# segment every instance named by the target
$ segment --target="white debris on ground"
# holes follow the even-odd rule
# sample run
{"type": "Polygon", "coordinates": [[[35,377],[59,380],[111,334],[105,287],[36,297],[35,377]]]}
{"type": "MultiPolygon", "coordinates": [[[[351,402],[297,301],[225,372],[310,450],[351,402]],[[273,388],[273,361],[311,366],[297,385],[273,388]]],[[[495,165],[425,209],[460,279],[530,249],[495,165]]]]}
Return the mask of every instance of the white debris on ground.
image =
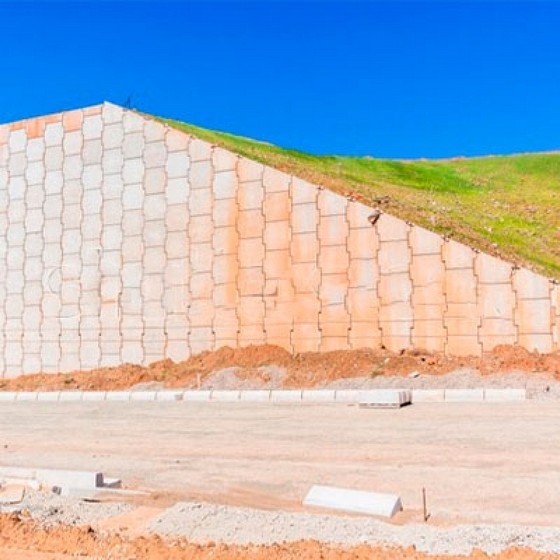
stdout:
{"type": "Polygon", "coordinates": [[[152,521],[148,527],[151,532],[170,537],[183,537],[194,543],[220,542],[243,545],[280,543],[311,539],[334,544],[346,545],[367,544],[376,545],[383,544],[406,547],[415,546],[419,551],[432,554],[468,555],[475,547],[491,554],[513,546],[530,548],[544,552],[560,553],[560,528],[487,525],[460,525],[449,528],[436,527],[426,524],[393,525],[369,518],[281,511],[269,511],[209,504],[183,502],[177,504],[152,521]]]}

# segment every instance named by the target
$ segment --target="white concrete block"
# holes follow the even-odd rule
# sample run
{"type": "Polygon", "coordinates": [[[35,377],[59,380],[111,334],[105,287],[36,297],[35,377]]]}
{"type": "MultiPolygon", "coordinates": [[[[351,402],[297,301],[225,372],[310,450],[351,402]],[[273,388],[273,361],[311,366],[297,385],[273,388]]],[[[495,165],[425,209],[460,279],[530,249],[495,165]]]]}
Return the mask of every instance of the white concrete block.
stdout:
{"type": "Polygon", "coordinates": [[[148,401],[155,401],[157,393],[156,391],[136,391],[134,390],[130,392],[130,401],[141,401],[143,402],[148,401]]]}
{"type": "Polygon", "coordinates": [[[303,390],[302,395],[302,402],[335,402],[336,390],[303,390]]]}
{"type": "Polygon", "coordinates": [[[59,397],[59,401],[68,401],[70,402],[81,401],[83,397],[84,393],[83,391],[61,391],[59,397]]]}
{"type": "Polygon", "coordinates": [[[445,401],[444,396],[445,391],[442,389],[428,389],[424,390],[416,389],[412,391],[412,403],[431,402],[441,402],[445,401]]]}
{"type": "Polygon", "coordinates": [[[240,390],[239,400],[243,402],[267,402],[270,400],[271,390],[240,390]]]}
{"type": "Polygon", "coordinates": [[[107,391],[105,400],[108,401],[130,401],[131,399],[131,391],[107,391]]]}
{"type": "Polygon", "coordinates": [[[37,400],[39,401],[50,402],[54,402],[59,400],[60,392],[61,391],[43,391],[37,393],[37,400]]]}
{"type": "Polygon", "coordinates": [[[403,509],[401,500],[398,495],[378,493],[338,488],[334,487],[314,485],[305,497],[302,503],[306,506],[320,507],[356,513],[381,516],[390,518],[403,509]]]}
{"type": "MultiPolygon", "coordinates": [[[[106,396],[107,392],[105,391],[84,391],[83,394],[82,400],[84,401],[97,402],[106,400],[106,396]]],[[[64,393],[61,393],[61,397],[62,395],[64,393]]]]}
{"type": "Polygon", "coordinates": [[[276,403],[280,403],[287,402],[285,403],[294,402],[302,402],[302,390],[272,390],[270,397],[271,402],[276,403]]]}
{"type": "Polygon", "coordinates": [[[335,401],[341,403],[353,404],[358,404],[359,400],[360,390],[336,390],[335,395],[335,401]]]}
{"type": "Polygon", "coordinates": [[[484,399],[484,389],[480,388],[481,389],[445,389],[445,402],[482,402],[484,399]]]}
{"type": "Polygon", "coordinates": [[[212,391],[208,390],[187,390],[183,392],[183,401],[192,402],[206,402],[211,400],[212,391]]]}
{"type": "Polygon", "coordinates": [[[213,390],[211,397],[211,401],[220,402],[236,402],[240,400],[240,391],[228,390],[213,390]]]}
{"type": "Polygon", "coordinates": [[[156,392],[156,401],[162,401],[166,402],[183,400],[183,392],[185,391],[179,390],[165,390],[156,392]]]}
{"type": "Polygon", "coordinates": [[[25,391],[21,391],[17,393],[16,401],[37,401],[37,392],[25,391]]]}
{"type": "Polygon", "coordinates": [[[407,390],[391,389],[378,389],[374,390],[360,391],[359,398],[359,402],[360,406],[373,407],[399,407],[411,403],[411,392],[407,390]]]}
{"type": "Polygon", "coordinates": [[[40,481],[43,485],[48,486],[87,488],[96,488],[103,485],[103,475],[101,472],[87,471],[61,470],[53,469],[36,469],[34,478],[40,481]]]}
{"type": "Polygon", "coordinates": [[[4,402],[15,401],[17,396],[17,392],[0,392],[0,402],[4,402]]]}
{"type": "Polygon", "coordinates": [[[520,388],[516,389],[512,388],[508,389],[488,389],[488,388],[484,390],[484,397],[485,401],[494,402],[517,402],[526,400],[526,389],[520,388]]]}

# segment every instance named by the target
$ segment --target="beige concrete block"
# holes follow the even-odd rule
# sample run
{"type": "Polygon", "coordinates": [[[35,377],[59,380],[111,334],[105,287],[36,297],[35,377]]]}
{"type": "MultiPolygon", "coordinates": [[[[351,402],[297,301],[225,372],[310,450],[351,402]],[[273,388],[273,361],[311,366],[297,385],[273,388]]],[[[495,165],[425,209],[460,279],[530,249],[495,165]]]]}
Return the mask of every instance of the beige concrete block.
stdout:
{"type": "Polygon", "coordinates": [[[452,240],[449,240],[444,243],[442,251],[443,259],[447,269],[456,269],[473,268],[476,254],[471,248],[452,240]]]}
{"type": "Polygon", "coordinates": [[[182,151],[187,151],[189,144],[190,140],[189,136],[185,133],[179,131],[172,128],[167,128],[165,135],[165,140],[167,148],[169,152],[182,151]]]}
{"type": "Polygon", "coordinates": [[[554,313],[550,299],[535,299],[533,300],[518,300],[515,312],[515,323],[518,327],[520,334],[529,335],[543,334],[547,335],[552,333],[553,317],[554,313]]]}
{"type": "Polygon", "coordinates": [[[513,286],[518,299],[539,299],[550,298],[551,289],[551,284],[549,280],[526,269],[517,269],[513,274],[513,286]]]}
{"type": "Polygon", "coordinates": [[[189,175],[190,158],[187,152],[173,152],[168,155],[166,166],[166,172],[169,179],[176,178],[182,178],[186,179],[189,175]]]}
{"type": "Polygon", "coordinates": [[[144,200],[144,209],[143,207],[144,215],[146,220],[165,220],[166,203],[166,199],[164,195],[160,194],[155,194],[153,195],[145,195],[144,200]]]}
{"type": "Polygon", "coordinates": [[[142,210],[144,203],[144,198],[145,194],[141,184],[129,184],[124,186],[122,196],[122,202],[125,212],[129,210],[142,210]]]}
{"type": "Polygon", "coordinates": [[[291,230],[288,221],[282,221],[280,222],[275,222],[267,223],[264,232],[264,240],[267,251],[272,250],[284,250],[288,251],[290,247],[291,235],[291,230]]]}
{"type": "Polygon", "coordinates": [[[46,171],[61,171],[63,166],[64,154],[62,147],[58,146],[47,147],[45,151],[44,162],[46,171]]]}
{"type": "Polygon", "coordinates": [[[43,137],[39,137],[28,140],[27,148],[26,150],[27,158],[29,162],[42,161],[44,157],[45,151],[45,141],[43,137]]]}
{"type": "Polygon", "coordinates": [[[11,153],[22,152],[26,151],[27,145],[27,135],[25,129],[20,129],[18,130],[14,130],[9,134],[8,141],[8,145],[11,153]]]}
{"type": "Polygon", "coordinates": [[[237,163],[238,156],[230,151],[223,149],[219,147],[214,147],[212,155],[212,164],[217,173],[224,171],[236,171],[237,163]]]}
{"type": "MultiPolygon", "coordinates": [[[[155,168],[162,168],[166,167],[168,154],[164,140],[145,144],[143,159],[146,169],[155,168]]],[[[172,157],[175,157],[174,153],[172,157]]]]}
{"type": "Polygon", "coordinates": [[[511,284],[511,280],[513,272],[513,268],[511,264],[489,255],[482,253],[478,253],[475,257],[475,262],[474,266],[476,274],[480,283],[489,284],[495,284],[504,283],[511,284]]]}
{"type": "Polygon", "coordinates": [[[165,193],[167,189],[167,178],[165,170],[163,167],[156,167],[154,168],[147,168],[144,175],[144,179],[143,183],[144,189],[147,194],[158,194],[165,193]]]}
{"type": "Polygon", "coordinates": [[[491,318],[512,318],[514,313],[516,302],[515,294],[512,289],[512,285],[509,283],[505,284],[479,284],[478,289],[479,312],[482,317],[491,318]]]}
{"type": "Polygon", "coordinates": [[[410,266],[410,275],[415,287],[437,286],[439,290],[443,291],[443,287],[445,278],[445,268],[440,255],[436,254],[422,254],[420,255],[413,255],[410,266]]]}
{"type": "Polygon", "coordinates": [[[122,122],[124,115],[125,110],[116,105],[106,102],[104,102],[102,107],[101,116],[105,125],[122,122]]]}
{"type": "Polygon", "coordinates": [[[332,191],[324,189],[319,191],[318,196],[318,206],[321,217],[332,216],[341,216],[344,220],[346,215],[348,202],[346,198],[332,191]]]}
{"type": "Polygon", "coordinates": [[[142,183],[144,177],[145,169],[144,162],[140,159],[126,159],[122,167],[122,176],[124,184],[131,184],[142,183]]]}
{"type": "Polygon", "coordinates": [[[165,125],[152,119],[146,118],[148,119],[144,119],[144,134],[146,142],[156,142],[165,140],[165,138],[168,129],[167,125],[165,125]]]}
{"type": "Polygon", "coordinates": [[[186,204],[188,201],[190,190],[189,184],[185,178],[176,178],[172,179],[168,179],[166,186],[165,193],[167,204],[186,204]]]}
{"type": "Polygon", "coordinates": [[[378,260],[381,274],[389,275],[387,274],[409,273],[409,268],[411,264],[411,258],[410,249],[406,241],[388,241],[386,242],[381,242],[379,247],[378,260]]]}
{"type": "Polygon", "coordinates": [[[81,154],[83,146],[84,141],[81,130],[76,131],[68,132],[64,135],[62,144],[65,155],[77,155],[81,154]]]}
{"type": "Polygon", "coordinates": [[[192,189],[205,188],[211,188],[213,183],[214,171],[211,162],[207,160],[192,162],[189,169],[188,181],[192,189]]]}
{"type": "Polygon", "coordinates": [[[214,175],[213,182],[213,193],[216,200],[227,199],[235,199],[237,195],[237,178],[234,171],[222,171],[214,175]]]}
{"type": "Polygon", "coordinates": [[[376,233],[373,228],[369,227],[370,228],[350,229],[348,233],[348,250],[352,259],[372,259],[376,258],[379,249],[379,245],[376,233]]]}
{"type": "Polygon", "coordinates": [[[446,271],[445,280],[445,292],[448,303],[476,303],[477,299],[477,280],[473,273],[472,269],[451,269],[446,271]]]}
{"type": "Polygon", "coordinates": [[[405,302],[410,307],[413,290],[411,281],[407,273],[401,273],[403,274],[381,275],[379,281],[378,290],[379,298],[383,304],[388,304],[405,302]]]}
{"type": "Polygon", "coordinates": [[[8,162],[8,169],[11,177],[24,176],[27,166],[27,160],[25,152],[20,153],[12,154],[8,162]]]}
{"type": "MultiPolygon", "coordinates": [[[[136,132],[129,132],[125,134],[122,143],[123,154],[125,159],[130,159],[141,158],[144,152],[145,142],[143,134],[141,130],[136,132]]],[[[126,124],[125,127],[126,130],[126,124]]]]}
{"type": "Polygon", "coordinates": [[[514,342],[508,342],[512,344],[516,341],[517,335],[517,328],[512,319],[508,319],[490,318],[482,317],[479,331],[482,343],[485,344],[486,340],[486,337],[503,337],[514,342]]]}
{"type": "Polygon", "coordinates": [[[237,162],[237,172],[240,182],[258,182],[262,184],[263,177],[264,173],[264,166],[261,164],[252,160],[247,159],[243,157],[240,157],[237,162]]]}
{"type": "Polygon", "coordinates": [[[349,256],[346,245],[340,245],[336,246],[322,246],[318,258],[318,264],[320,269],[323,274],[333,274],[346,273],[349,266],[349,256]]]}
{"type": "Polygon", "coordinates": [[[213,216],[212,208],[213,202],[213,193],[208,189],[200,189],[198,190],[192,190],[190,193],[188,203],[191,217],[203,215],[213,216]]]}
{"type": "Polygon", "coordinates": [[[63,163],[63,171],[65,180],[76,179],[80,179],[82,174],[83,168],[83,162],[80,156],[66,156],[63,163]]]}
{"type": "Polygon", "coordinates": [[[32,185],[43,184],[46,172],[43,162],[40,162],[29,162],[25,171],[25,175],[26,179],[28,185],[32,185]]]}
{"type": "Polygon", "coordinates": [[[327,306],[344,306],[346,301],[347,293],[347,284],[345,274],[322,274],[321,281],[319,288],[318,295],[322,303],[323,308],[327,306]]]}
{"type": "Polygon", "coordinates": [[[406,222],[387,214],[382,214],[377,222],[375,226],[377,232],[379,236],[379,240],[383,242],[400,241],[408,243],[408,238],[411,228],[406,222]]]}
{"type": "MultiPolygon", "coordinates": [[[[85,116],[83,122],[82,126],[82,130],[83,136],[85,140],[94,139],[101,139],[102,135],[103,125],[103,118],[99,115],[95,115],[93,116],[85,116]]],[[[50,127],[59,126],[62,130],[62,126],[57,123],[53,125],[46,125],[45,135],[50,127]]],[[[58,130],[52,132],[53,138],[54,142],[54,137],[58,137],[58,130]]],[[[47,144],[48,146],[48,142],[46,139],[47,144]]]]}
{"type": "Polygon", "coordinates": [[[92,189],[97,190],[101,189],[104,181],[104,177],[103,173],[104,171],[103,167],[97,164],[90,165],[84,166],[81,181],[84,190],[92,189]]]}
{"type": "Polygon", "coordinates": [[[457,356],[479,356],[482,352],[482,346],[477,337],[475,336],[448,336],[448,339],[445,348],[446,353],[457,356]]]}
{"type": "Polygon", "coordinates": [[[141,211],[136,211],[128,210],[123,217],[123,231],[125,236],[142,235],[143,230],[144,226],[144,219],[143,215],[141,211]]]}

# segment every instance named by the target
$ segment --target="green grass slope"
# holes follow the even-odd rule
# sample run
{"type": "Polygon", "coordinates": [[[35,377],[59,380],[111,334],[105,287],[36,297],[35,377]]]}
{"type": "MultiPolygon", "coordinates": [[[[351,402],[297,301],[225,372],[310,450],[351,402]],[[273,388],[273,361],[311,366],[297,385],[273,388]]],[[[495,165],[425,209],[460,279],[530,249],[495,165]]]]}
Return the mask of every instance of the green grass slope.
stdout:
{"type": "Polygon", "coordinates": [[[219,146],[346,195],[352,195],[365,203],[378,207],[387,212],[517,264],[528,267],[560,280],[560,153],[545,153],[438,160],[402,161],[360,157],[316,156],[221,132],[209,130],[167,119],[159,119],[171,126],[219,146]]]}

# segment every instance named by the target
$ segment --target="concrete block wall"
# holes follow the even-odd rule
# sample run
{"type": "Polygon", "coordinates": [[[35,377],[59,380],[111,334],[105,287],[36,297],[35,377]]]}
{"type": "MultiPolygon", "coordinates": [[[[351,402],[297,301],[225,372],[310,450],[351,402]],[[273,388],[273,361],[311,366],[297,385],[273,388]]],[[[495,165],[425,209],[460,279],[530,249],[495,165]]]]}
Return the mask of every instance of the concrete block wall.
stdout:
{"type": "Polygon", "coordinates": [[[167,357],[180,361],[192,354],[226,345],[277,344],[293,352],[318,351],[384,346],[395,351],[413,347],[459,355],[478,355],[504,343],[547,352],[560,348],[560,286],[528,270],[521,269],[383,213],[339,195],[177,131],[158,122],[110,104],[103,105],[0,126],[0,375],[9,376],[39,371],[54,372],[96,368],[128,362],[145,364],[167,357]]]}

